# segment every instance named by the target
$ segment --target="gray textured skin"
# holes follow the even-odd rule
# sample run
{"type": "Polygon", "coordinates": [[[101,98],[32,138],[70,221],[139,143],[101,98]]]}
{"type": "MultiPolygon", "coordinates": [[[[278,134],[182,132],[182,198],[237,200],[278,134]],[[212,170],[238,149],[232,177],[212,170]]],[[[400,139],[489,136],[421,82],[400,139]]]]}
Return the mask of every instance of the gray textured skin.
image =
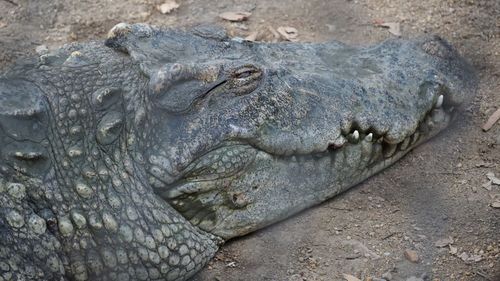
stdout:
{"type": "Polygon", "coordinates": [[[17,64],[0,77],[0,280],[185,280],[205,265],[223,241],[253,231],[334,196],[393,163],[414,147],[437,133],[449,123],[456,107],[471,97],[475,86],[474,78],[467,65],[448,44],[434,36],[413,41],[389,40],[373,47],[356,48],[333,42],[318,44],[297,43],[275,44],[240,42],[228,39],[222,31],[212,27],[198,27],[188,31],[162,30],[145,25],[120,24],[111,31],[106,41],[66,46],[52,53],[17,64]]]}

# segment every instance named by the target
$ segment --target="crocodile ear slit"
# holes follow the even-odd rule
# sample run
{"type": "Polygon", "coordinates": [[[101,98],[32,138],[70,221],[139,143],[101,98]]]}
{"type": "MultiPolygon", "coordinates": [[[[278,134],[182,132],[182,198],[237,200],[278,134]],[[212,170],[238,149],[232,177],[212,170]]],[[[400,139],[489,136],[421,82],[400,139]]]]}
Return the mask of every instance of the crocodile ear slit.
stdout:
{"type": "Polygon", "coordinates": [[[0,80],[0,163],[4,163],[19,172],[36,176],[41,175],[45,172],[50,162],[44,142],[46,135],[47,124],[46,105],[43,95],[39,89],[29,82],[17,79],[11,80],[0,80]]]}
{"type": "Polygon", "coordinates": [[[4,116],[13,116],[32,117],[45,111],[42,95],[38,89],[30,83],[25,81],[19,80],[8,81],[6,80],[0,80],[0,98],[0,114],[4,116]]]}

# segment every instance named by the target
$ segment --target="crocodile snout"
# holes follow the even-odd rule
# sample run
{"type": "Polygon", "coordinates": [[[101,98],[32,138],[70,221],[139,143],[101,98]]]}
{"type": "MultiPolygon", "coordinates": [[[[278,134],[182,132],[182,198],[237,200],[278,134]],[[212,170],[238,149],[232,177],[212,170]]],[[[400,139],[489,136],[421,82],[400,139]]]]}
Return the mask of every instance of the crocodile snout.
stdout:
{"type": "Polygon", "coordinates": [[[477,78],[473,67],[459,54],[457,50],[441,37],[435,35],[424,37],[417,43],[421,49],[427,56],[437,72],[434,79],[438,81],[443,85],[445,105],[452,106],[459,106],[471,100],[477,88],[477,78]]]}

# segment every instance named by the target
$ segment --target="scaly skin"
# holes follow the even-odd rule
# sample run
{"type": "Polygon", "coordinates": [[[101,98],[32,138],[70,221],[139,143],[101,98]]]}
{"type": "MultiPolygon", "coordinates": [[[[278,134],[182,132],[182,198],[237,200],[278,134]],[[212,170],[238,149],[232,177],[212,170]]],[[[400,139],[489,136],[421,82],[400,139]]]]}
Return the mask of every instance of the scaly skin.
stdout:
{"type": "Polygon", "coordinates": [[[471,97],[475,87],[475,79],[467,65],[448,44],[435,36],[414,41],[392,40],[373,47],[356,48],[333,42],[318,44],[268,44],[232,41],[214,27],[197,27],[187,31],[163,30],[145,25],[120,24],[113,28],[104,44],[97,42],[65,46],[53,53],[20,63],[0,76],[0,280],[186,280],[206,264],[225,240],[248,233],[332,197],[392,164],[414,147],[446,127],[457,107],[471,97]]]}

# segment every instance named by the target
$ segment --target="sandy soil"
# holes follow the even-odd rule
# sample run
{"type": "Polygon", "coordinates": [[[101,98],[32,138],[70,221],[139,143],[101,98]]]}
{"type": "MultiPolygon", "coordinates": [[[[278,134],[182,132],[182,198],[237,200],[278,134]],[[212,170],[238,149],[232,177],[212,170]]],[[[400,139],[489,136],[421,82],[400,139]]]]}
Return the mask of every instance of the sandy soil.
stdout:
{"type": "Polygon", "coordinates": [[[379,280],[383,277],[389,280],[475,280],[500,281],[500,210],[490,206],[496,200],[500,200],[500,186],[494,184],[489,190],[481,186],[487,181],[486,173],[493,172],[500,177],[500,124],[496,124],[489,132],[483,132],[480,127],[500,105],[500,0],[322,0],[244,1],[228,0],[210,1],[178,0],[180,7],[169,14],[163,15],[155,8],[162,0],[46,1],[0,0],[0,65],[7,65],[17,57],[34,51],[41,44],[54,48],[68,42],[102,38],[113,25],[120,22],[143,22],[168,26],[180,26],[208,22],[223,25],[231,36],[243,37],[258,31],[257,40],[277,41],[269,27],[289,26],[298,28],[298,41],[320,41],[335,39],[352,44],[374,43],[395,35],[373,23],[400,22],[402,37],[412,37],[428,33],[439,34],[450,41],[475,67],[481,80],[480,88],[473,102],[452,127],[430,142],[419,147],[394,166],[336,198],[282,222],[248,236],[227,243],[212,262],[194,280],[344,280],[343,274],[350,274],[362,280],[379,280]],[[225,23],[216,16],[224,11],[252,11],[249,20],[243,23],[225,23]],[[403,256],[406,250],[414,250],[420,259],[415,264],[403,256]],[[434,245],[439,239],[452,237],[453,244],[439,248],[434,245]]]}

